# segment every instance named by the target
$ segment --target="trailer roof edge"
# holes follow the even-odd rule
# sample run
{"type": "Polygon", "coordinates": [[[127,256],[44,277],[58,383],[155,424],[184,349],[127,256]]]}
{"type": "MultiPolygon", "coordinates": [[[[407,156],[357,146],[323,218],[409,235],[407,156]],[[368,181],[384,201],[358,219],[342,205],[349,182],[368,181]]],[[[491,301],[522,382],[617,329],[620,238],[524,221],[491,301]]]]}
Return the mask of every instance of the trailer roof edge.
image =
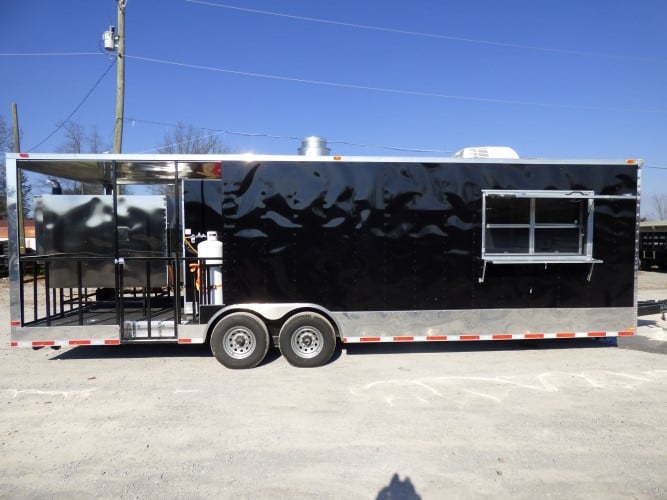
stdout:
{"type": "Polygon", "coordinates": [[[610,165],[621,164],[643,166],[644,160],[640,159],[567,158],[520,158],[516,159],[498,158],[465,158],[418,156],[320,156],[249,154],[136,154],[132,153],[112,154],[77,154],[55,153],[16,153],[8,152],[5,157],[10,160],[71,161],[138,161],[187,161],[192,162],[249,161],[286,161],[307,163],[312,162],[349,162],[353,163],[388,162],[423,163],[457,163],[486,164],[490,163],[513,164],[566,164],[589,165],[610,165]]]}

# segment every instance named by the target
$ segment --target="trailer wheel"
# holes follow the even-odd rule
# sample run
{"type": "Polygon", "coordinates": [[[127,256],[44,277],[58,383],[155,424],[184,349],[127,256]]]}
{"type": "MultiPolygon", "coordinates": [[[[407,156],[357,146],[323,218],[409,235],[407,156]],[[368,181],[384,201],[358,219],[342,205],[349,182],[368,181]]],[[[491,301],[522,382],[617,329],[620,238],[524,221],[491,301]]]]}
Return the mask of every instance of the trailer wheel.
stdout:
{"type": "Polygon", "coordinates": [[[279,347],[282,354],[291,365],[299,367],[314,367],[323,365],[330,359],[334,352],[336,345],[336,335],[333,327],[329,321],[321,315],[311,312],[305,312],[296,314],[288,319],[281,328],[279,335],[279,347]]]}
{"type": "Polygon", "coordinates": [[[213,329],[210,339],[210,346],[213,354],[220,363],[229,369],[244,369],[254,367],[264,359],[269,347],[269,336],[267,327],[261,319],[254,315],[247,313],[240,312],[228,315],[218,322],[213,329]]]}

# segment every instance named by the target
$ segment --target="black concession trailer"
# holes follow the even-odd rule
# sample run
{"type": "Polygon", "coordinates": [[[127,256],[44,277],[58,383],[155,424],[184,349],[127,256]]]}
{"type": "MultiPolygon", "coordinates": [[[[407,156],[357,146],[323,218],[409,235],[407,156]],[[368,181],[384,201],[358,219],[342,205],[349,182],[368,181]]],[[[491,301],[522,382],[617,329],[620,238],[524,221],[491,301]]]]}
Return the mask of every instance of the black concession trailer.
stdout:
{"type": "Polygon", "coordinates": [[[261,362],[270,346],[278,347],[291,365],[316,367],[329,361],[337,342],[400,342],[582,338],[632,335],[636,322],[636,282],[638,251],[640,160],[604,161],[526,159],[223,155],[80,155],[8,154],[7,161],[11,297],[11,345],[16,346],[109,345],[152,342],[209,343],[218,361],[230,368],[249,368],[261,362]],[[37,253],[26,253],[22,228],[26,202],[34,210],[37,253]],[[21,175],[31,178],[31,200],[21,194],[21,175]],[[55,183],[65,187],[60,194],[37,188],[55,183]]]}

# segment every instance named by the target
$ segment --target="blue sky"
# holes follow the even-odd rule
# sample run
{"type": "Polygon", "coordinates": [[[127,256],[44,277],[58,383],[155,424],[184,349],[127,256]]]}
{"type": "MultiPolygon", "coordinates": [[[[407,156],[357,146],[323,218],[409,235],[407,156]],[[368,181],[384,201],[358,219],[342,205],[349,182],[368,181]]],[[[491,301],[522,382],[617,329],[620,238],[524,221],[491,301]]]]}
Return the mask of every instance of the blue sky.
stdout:
{"type": "MultiPolygon", "coordinates": [[[[126,119],[123,152],[147,152],[160,145],[170,125],[179,121],[203,128],[226,131],[219,138],[234,151],[290,155],[300,146],[297,138],[316,134],[337,142],[331,146],[334,153],[344,155],[416,155],[383,148],[353,146],[359,144],[439,151],[430,155],[445,156],[465,146],[508,145],[525,157],[646,159],[643,175],[644,213],[653,194],[667,194],[667,3],[663,0],[411,0],[338,0],[334,1],[270,0],[128,0],[126,11],[126,119]]],[[[0,60],[3,78],[0,87],[0,113],[9,121],[12,101],[18,103],[23,151],[36,147],[81,102],[112,61],[100,51],[101,33],[117,20],[115,0],[2,0],[0,7],[0,60]],[[36,53],[89,55],[15,55],[36,53]]],[[[111,69],[72,118],[86,127],[95,126],[111,144],[115,109],[115,68],[111,69]]],[[[34,151],[55,151],[64,141],[58,132],[34,151]]]]}

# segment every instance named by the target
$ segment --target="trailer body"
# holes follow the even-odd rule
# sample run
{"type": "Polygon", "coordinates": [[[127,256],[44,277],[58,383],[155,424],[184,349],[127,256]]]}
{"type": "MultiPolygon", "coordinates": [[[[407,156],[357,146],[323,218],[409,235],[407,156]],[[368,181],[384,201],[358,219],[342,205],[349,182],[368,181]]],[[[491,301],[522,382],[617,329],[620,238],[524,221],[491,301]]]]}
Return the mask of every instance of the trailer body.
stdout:
{"type": "Polygon", "coordinates": [[[452,341],[590,337],[631,335],[636,324],[636,288],[641,160],[605,161],[510,159],[219,155],[8,155],[10,226],[10,273],[12,297],[12,345],[75,345],[144,342],[210,343],[217,358],[229,367],[246,367],[259,363],[272,342],[296,366],[314,366],[327,361],[337,337],[344,342],[452,341]],[[77,195],[41,195],[35,202],[38,248],[34,257],[22,249],[17,181],[20,172],[97,184],[105,194],[77,195]],[[196,245],[211,231],[223,242],[220,259],[199,258],[196,245]],[[63,241],[58,234],[60,206],[67,206],[72,233],[63,241]],[[222,294],[210,291],[222,285],[222,294]]]}

